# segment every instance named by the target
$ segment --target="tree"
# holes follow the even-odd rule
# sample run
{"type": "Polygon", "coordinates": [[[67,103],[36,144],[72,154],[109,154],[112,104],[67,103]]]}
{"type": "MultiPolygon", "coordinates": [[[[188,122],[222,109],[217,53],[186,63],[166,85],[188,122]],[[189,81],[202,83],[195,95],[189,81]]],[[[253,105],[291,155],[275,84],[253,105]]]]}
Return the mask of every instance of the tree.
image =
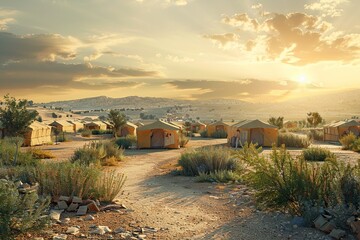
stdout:
{"type": "Polygon", "coordinates": [[[109,122],[110,121],[114,126],[114,136],[117,137],[117,133],[120,129],[122,126],[126,124],[126,118],[125,114],[122,113],[118,110],[111,109],[108,115],[109,122]]]}
{"type": "Polygon", "coordinates": [[[310,126],[315,127],[317,127],[323,120],[323,119],[318,112],[311,112],[307,113],[307,122],[308,122],[310,126]]]}
{"type": "Polygon", "coordinates": [[[28,110],[27,105],[28,103],[26,99],[22,99],[18,100],[13,97],[6,95],[4,98],[6,107],[0,110],[0,120],[2,123],[5,130],[6,135],[11,136],[22,136],[26,131],[29,125],[35,120],[38,115],[38,112],[34,110],[28,110]]]}
{"type": "Polygon", "coordinates": [[[280,117],[276,118],[275,117],[271,117],[268,119],[268,123],[272,125],[276,126],[280,129],[284,128],[283,127],[284,117],[280,117]]]}

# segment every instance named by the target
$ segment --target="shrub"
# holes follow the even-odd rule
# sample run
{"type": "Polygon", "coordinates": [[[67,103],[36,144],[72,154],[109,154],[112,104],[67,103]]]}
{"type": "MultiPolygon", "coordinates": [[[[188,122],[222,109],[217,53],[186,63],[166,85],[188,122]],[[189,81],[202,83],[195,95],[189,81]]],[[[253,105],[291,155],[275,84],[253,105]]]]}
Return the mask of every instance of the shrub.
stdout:
{"type": "Polygon", "coordinates": [[[82,137],[90,137],[92,133],[91,130],[88,130],[86,129],[82,131],[81,134],[82,137]]]}
{"type": "Polygon", "coordinates": [[[228,148],[220,147],[204,147],[206,148],[190,149],[184,152],[180,157],[178,163],[182,168],[181,174],[189,176],[197,176],[201,175],[203,178],[205,173],[208,175],[212,173],[217,174],[223,173],[223,171],[227,171],[239,173],[242,171],[241,167],[236,159],[232,158],[230,150],[228,148]]]}
{"type": "Polygon", "coordinates": [[[131,135],[127,135],[129,136],[117,138],[115,143],[120,147],[124,149],[128,149],[133,146],[136,146],[137,142],[136,136],[131,135]]]}
{"type": "Polygon", "coordinates": [[[100,200],[101,201],[108,202],[112,202],[121,191],[123,187],[126,180],[126,178],[124,174],[118,173],[114,170],[113,171],[105,172],[100,176],[96,184],[96,198],[100,200]]]}
{"type": "Polygon", "coordinates": [[[354,133],[351,132],[347,135],[346,135],[340,139],[340,143],[341,143],[344,150],[352,150],[358,152],[360,152],[360,138],[357,138],[354,133]]]}
{"type": "Polygon", "coordinates": [[[119,149],[115,143],[111,141],[101,141],[99,142],[92,142],[83,146],[83,148],[76,149],[73,156],[70,160],[72,163],[77,162],[83,165],[107,165],[107,159],[112,158],[112,160],[121,161],[124,157],[124,149],[119,149]]]}
{"type": "Polygon", "coordinates": [[[323,130],[319,130],[311,129],[307,134],[307,135],[310,140],[323,141],[324,139],[324,135],[323,130]]]}
{"type": "Polygon", "coordinates": [[[323,161],[337,158],[335,156],[335,155],[328,150],[323,148],[317,147],[311,147],[313,148],[306,149],[302,151],[302,155],[305,160],[308,161],[323,161]]]}
{"type": "Polygon", "coordinates": [[[201,137],[204,138],[208,137],[207,130],[203,130],[205,131],[201,131],[200,134],[201,137]]]}
{"type": "Polygon", "coordinates": [[[37,159],[33,158],[32,154],[28,152],[24,152],[20,151],[20,147],[22,143],[23,140],[18,138],[6,138],[2,140],[0,140],[0,166],[9,166],[30,165],[35,165],[39,162],[37,159]]]}
{"type": "Polygon", "coordinates": [[[226,182],[239,180],[241,178],[240,174],[235,172],[236,171],[225,170],[221,170],[219,171],[211,172],[208,174],[201,172],[200,172],[198,178],[197,176],[197,181],[202,182],[226,182]]]}
{"type": "Polygon", "coordinates": [[[180,134],[179,137],[179,141],[180,147],[185,147],[189,141],[189,140],[188,136],[187,138],[185,134],[180,134]]]}
{"type": "Polygon", "coordinates": [[[92,135],[97,135],[112,134],[113,133],[112,130],[99,130],[95,129],[97,130],[92,130],[92,135]]]}
{"type": "Polygon", "coordinates": [[[19,193],[16,185],[12,181],[8,181],[4,179],[0,179],[0,238],[5,240],[10,239],[21,233],[34,229],[38,229],[44,226],[47,219],[43,217],[50,203],[49,199],[40,199],[36,192],[32,192],[24,194],[19,193]]]}
{"type": "Polygon", "coordinates": [[[282,134],[280,133],[278,137],[278,142],[279,146],[284,145],[287,147],[306,148],[311,144],[310,140],[306,137],[305,137],[290,133],[282,134]]]}
{"type": "Polygon", "coordinates": [[[227,132],[223,130],[220,130],[216,131],[213,133],[211,135],[212,138],[227,138],[227,132]]]}
{"type": "Polygon", "coordinates": [[[37,148],[32,148],[28,150],[28,154],[29,153],[34,157],[32,158],[39,159],[51,159],[56,157],[49,151],[47,151],[37,148]]]}

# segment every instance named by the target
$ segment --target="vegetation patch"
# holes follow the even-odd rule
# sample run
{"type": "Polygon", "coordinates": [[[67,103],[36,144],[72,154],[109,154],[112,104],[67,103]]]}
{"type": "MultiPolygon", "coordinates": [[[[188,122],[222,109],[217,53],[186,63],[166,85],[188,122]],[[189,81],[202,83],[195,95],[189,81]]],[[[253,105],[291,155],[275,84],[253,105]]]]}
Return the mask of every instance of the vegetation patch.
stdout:
{"type": "Polygon", "coordinates": [[[35,159],[51,159],[56,157],[49,151],[44,150],[39,148],[32,148],[27,151],[32,155],[32,157],[35,159]]]}
{"type": "Polygon", "coordinates": [[[90,137],[92,134],[91,130],[88,130],[86,129],[81,131],[81,136],[84,137],[90,137]]]}
{"type": "Polygon", "coordinates": [[[212,138],[227,138],[227,132],[223,130],[220,130],[216,131],[213,133],[211,135],[212,138]]]}
{"type": "Polygon", "coordinates": [[[307,161],[322,161],[334,159],[336,158],[334,153],[332,153],[328,150],[323,148],[317,147],[312,147],[302,151],[302,154],[303,158],[307,161]]]}
{"type": "Polygon", "coordinates": [[[351,132],[349,132],[351,133],[345,136],[340,139],[340,143],[342,144],[342,148],[345,150],[351,150],[356,152],[360,152],[360,138],[355,136],[355,134],[351,132]]]}
{"type": "Polygon", "coordinates": [[[280,133],[278,137],[278,142],[279,146],[284,145],[287,147],[304,148],[306,148],[310,146],[311,142],[306,136],[300,136],[295,134],[289,133],[280,133]]]}
{"type": "Polygon", "coordinates": [[[129,136],[117,138],[115,142],[119,147],[125,149],[129,149],[131,147],[136,146],[137,142],[137,140],[136,136],[131,135],[127,135],[129,136]]]}

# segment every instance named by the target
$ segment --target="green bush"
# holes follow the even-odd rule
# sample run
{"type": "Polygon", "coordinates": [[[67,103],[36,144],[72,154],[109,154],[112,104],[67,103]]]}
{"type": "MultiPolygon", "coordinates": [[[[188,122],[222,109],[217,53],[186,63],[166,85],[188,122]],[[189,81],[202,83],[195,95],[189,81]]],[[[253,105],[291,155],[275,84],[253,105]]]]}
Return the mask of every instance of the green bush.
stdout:
{"type": "Polygon", "coordinates": [[[82,137],[90,137],[92,133],[91,130],[88,130],[86,129],[82,131],[81,134],[82,137]]]}
{"type": "Polygon", "coordinates": [[[328,150],[323,148],[317,147],[312,147],[302,151],[302,155],[306,161],[323,161],[336,158],[335,155],[328,150]]]}
{"type": "Polygon", "coordinates": [[[358,152],[360,152],[360,138],[357,138],[354,133],[350,132],[351,133],[345,136],[340,139],[340,143],[341,143],[344,150],[350,150],[358,152]]]}
{"type": "Polygon", "coordinates": [[[123,160],[124,156],[124,150],[119,148],[113,141],[103,141],[95,142],[95,141],[85,145],[81,148],[75,150],[74,154],[70,160],[73,163],[77,162],[83,165],[106,165],[106,160],[110,158],[114,158],[118,161],[123,160]]]}
{"type": "Polygon", "coordinates": [[[219,171],[211,172],[207,174],[208,173],[204,173],[200,172],[198,178],[197,176],[197,181],[202,182],[226,182],[239,180],[241,178],[240,174],[234,171],[226,170],[221,170],[219,171]]]}
{"type": "Polygon", "coordinates": [[[296,135],[297,134],[288,133],[282,134],[280,133],[278,137],[278,142],[279,146],[284,145],[287,147],[304,148],[305,148],[309,147],[311,143],[308,137],[296,135]]]}
{"type": "Polygon", "coordinates": [[[111,130],[92,130],[92,135],[102,135],[107,134],[111,134],[114,132],[111,130]]]}
{"type": "Polygon", "coordinates": [[[307,135],[310,140],[323,141],[324,139],[324,135],[323,130],[317,130],[311,129],[307,134],[307,135]]]}
{"type": "Polygon", "coordinates": [[[131,135],[127,135],[129,136],[117,138],[115,142],[118,146],[124,149],[128,149],[133,146],[136,146],[137,142],[137,140],[136,136],[131,135]]]}
{"type": "MultiPolygon", "coordinates": [[[[220,175],[227,171],[232,172],[237,174],[241,173],[242,169],[239,163],[236,159],[232,158],[230,149],[222,147],[204,147],[206,148],[190,149],[181,154],[178,164],[182,167],[181,174],[189,176],[199,176],[201,173],[201,178],[204,178],[204,174],[209,175],[209,179],[211,178],[211,174],[220,175]]],[[[221,177],[218,177],[217,180],[221,179],[221,177]]]]}
{"type": "Polygon", "coordinates": [[[211,135],[212,138],[227,138],[227,132],[223,130],[220,130],[216,131],[213,133],[211,135]]]}
{"type": "Polygon", "coordinates": [[[20,151],[20,147],[23,143],[23,139],[19,138],[6,138],[2,140],[0,140],[0,167],[4,166],[35,165],[39,162],[39,160],[34,158],[32,154],[28,152],[24,152],[20,151]]]}
{"type": "Polygon", "coordinates": [[[38,148],[31,148],[28,150],[28,154],[29,153],[34,157],[32,158],[39,159],[51,159],[56,157],[49,151],[46,151],[42,149],[38,148]]]}
{"type": "Polygon", "coordinates": [[[40,199],[36,192],[31,192],[24,194],[19,193],[16,185],[12,182],[4,179],[0,179],[0,239],[6,240],[13,239],[17,235],[33,229],[38,229],[44,226],[46,222],[47,218],[44,217],[44,213],[45,214],[50,202],[49,199],[40,199]]]}
{"type": "Polygon", "coordinates": [[[207,130],[202,131],[200,132],[200,136],[203,138],[207,138],[208,136],[207,130]]]}

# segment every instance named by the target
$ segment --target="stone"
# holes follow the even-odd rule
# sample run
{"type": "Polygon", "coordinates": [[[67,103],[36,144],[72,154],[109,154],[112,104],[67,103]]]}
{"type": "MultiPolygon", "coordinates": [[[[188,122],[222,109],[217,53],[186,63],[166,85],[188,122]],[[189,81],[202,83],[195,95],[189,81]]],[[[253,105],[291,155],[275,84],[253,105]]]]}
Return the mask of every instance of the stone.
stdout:
{"type": "Polygon", "coordinates": [[[322,232],[329,233],[334,229],[336,228],[336,226],[334,222],[331,221],[324,224],[324,225],[320,227],[320,229],[322,232]]]}
{"type": "Polygon", "coordinates": [[[76,215],[81,216],[82,216],[86,215],[87,211],[87,206],[80,206],[78,209],[77,213],[76,214],[76,215]]]}
{"type": "Polygon", "coordinates": [[[71,197],[65,196],[60,196],[58,200],[61,201],[69,202],[70,198],[71,197]]]}
{"type": "Polygon", "coordinates": [[[319,229],[325,224],[328,222],[322,215],[319,215],[314,221],[315,228],[319,229]]]}
{"type": "Polygon", "coordinates": [[[291,223],[290,221],[291,225],[297,225],[299,227],[304,227],[305,225],[305,221],[303,217],[295,216],[291,221],[291,223]]]}
{"type": "Polygon", "coordinates": [[[88,204],[87,207],[89,212],[99,212],[100,210],[95,201],[90,201],[92,202],[88,204]]]}
{"type": "Polygon", "coordinates": [[[344,230],[338,229],[333,229],[329,235],[329,236],[333,237],[333,238],[338,240],[346,236],[346,232],[344,230]]]}
{"type": "Polygon", "coordinates": [[[50,219],[58,221],[59,219],[60,221],[61,214],[63,211],[64,210],[51,210],[49,215],[50,219]]]}
{"type": "Polygon", "coordinates": [[[32,240],[44,240],[44,238],[40,237],[36,237],[32,240]]]}
{"type": "Polygon", "coordinates": [[[138,239],[146,239],[146,235],[144,234],[140,234],[142,235],[138,235],[138,239]]]}
{"type": "Polygon", "coordinates": [[[114,232],[115,234],[116,232],[116,234],[125,232],[125,229],[120,227],[120,228],[115,229],[114,232]]]}
{"type": "Polygon", "coordinates": [[[354,221],[350,223],[350,226],[353,232],[356,233],[360,233],[360,221],[354,221]]]}
{"type": "Polygon", "coordinates": [[[54,236],[53,235],[53,240],[66,240],[67,239],[67,235],[65,234],[58,234],[54,236]]]}
{"type": "Polygon", "coordinates": [[[66,234],[76,235],[80,233],[80,231],[78,227],[69,227],[66,232],[66,234]]]}
{"type": "Polygon", "coordinates": [[[107,226],[98,226],[89,232],[92,234],[104,235],[106,233],[110,233],[113,231],[107,226]]]}
{"type": "Polygon", "coordinates": [[[86,216],[84,220],[89,221],[95,220],[95,217],[91,215],[87,215],[89,216],[86,216]]]}
{"type": "Polygon", "coordinates": [[[71,219],[69,218],[64,218],[61,222],[62,224],[66,224],[70,223],[71,219]]]}
{"type": "Polygon", "coordinates": [[[72,203],[78,203],[79,204],[83,202],[81,198],[74,196],[72,199],[72,203]]]}
{"type": "Polygon", "coordinates": [[[57,205],[58,209],[60,210],[64,210],[68,208],[68,206],[66,202],[64,201],[59,201],[57,205]]]}
{"type": "Polygon", "coordinates": [[[105,206],[99,209],[102,211],[110,210],[119,209],[126,209],[126,206],[122,204],[121,205],[115,204],[112,204],[105,206]]]}
{"type": "Polygon", "coordinates": [[[67,211],[70,212],[74,212],[78,209],[79,205],[80,204],[74,203],[72,203],[68,206],[67,211]]]}

